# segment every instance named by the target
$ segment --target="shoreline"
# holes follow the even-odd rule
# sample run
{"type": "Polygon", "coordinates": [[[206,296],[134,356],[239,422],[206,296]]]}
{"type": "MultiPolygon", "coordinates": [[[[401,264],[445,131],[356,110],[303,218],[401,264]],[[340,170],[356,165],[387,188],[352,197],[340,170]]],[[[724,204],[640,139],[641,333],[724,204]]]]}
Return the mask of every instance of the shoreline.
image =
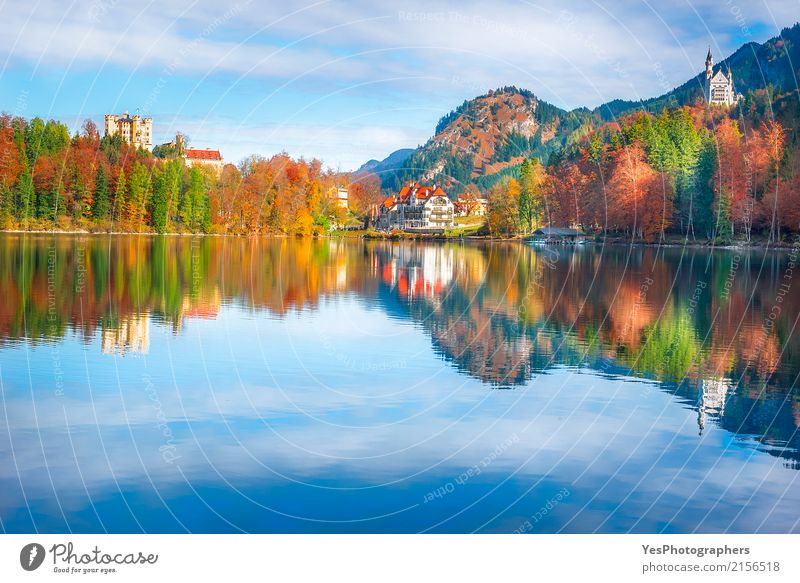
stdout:
{"type": "MultiPolygon", "coordinates": [[[[226,233],[146,232],[112,231],[104,232],[74,229],[66,230],[29,230],[8,229],[0,230],[0,234],[33,235],[95,236],[198,237],[263,238],[277,239],[303,238],[316,239],[351,239],[397,241],[431,241],[444,242],[462,241],[498,243],[512,243],[529,244],[532,239],[519,237],[495,237],[484,235],[447,236],[442,234],[390,233],[357,231],[347,232],[337,232],[325,235],[302,235],[298,236],[278,233],[262,233],[242,234],[226,233]]],[[[586,240],[581,245],[602,246],[610,245],[617,246],[684,248],[741,251],[771,250],[778,251],[790,250],[798,245],[796,241],[767,242],[733,243],[718,245],[700,241],[688,242],[671,241],[655,242],[626,240],[614,237],[598,240],[586,240]]],[[[573,243],[554,243],[543,245],[549,248],[574,247],[573,243]]]]}

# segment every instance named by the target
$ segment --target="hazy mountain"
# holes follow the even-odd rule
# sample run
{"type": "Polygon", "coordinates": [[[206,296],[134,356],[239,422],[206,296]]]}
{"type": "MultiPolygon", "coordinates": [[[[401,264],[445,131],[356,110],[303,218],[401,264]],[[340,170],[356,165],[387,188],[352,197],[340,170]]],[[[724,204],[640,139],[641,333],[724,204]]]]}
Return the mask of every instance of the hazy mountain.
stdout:
{"type": "Polygon", "coordinates": [[[401,167],[404,163],[415,150],[412,148],[403,148],[395,151],[381,161],[373,159],[363,164],[354,174],[374,173],[380,176],[388,172],[394,171],[401,167]]]}

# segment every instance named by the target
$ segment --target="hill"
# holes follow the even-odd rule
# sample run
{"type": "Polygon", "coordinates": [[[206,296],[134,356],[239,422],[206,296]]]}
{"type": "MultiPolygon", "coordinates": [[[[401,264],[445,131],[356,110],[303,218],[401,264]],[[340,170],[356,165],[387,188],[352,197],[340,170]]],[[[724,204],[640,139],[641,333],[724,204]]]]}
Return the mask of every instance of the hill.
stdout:
{"type": "Polygon", "coordinates": [[[373,159],[363,164],[355,173],[356,175],[368,173],[372,173],[380,176],[386,173],[392,172],[403,166],[406,161],[415,150],[412,148],[403,148],[395,151],[386,158],[380,161],[373,159]]]}
{"type": "MultiPolygon", "coordinates": [[[[566,145],[566,141],[591,115],[588,110],[566,111],[539,99],[532,92],[504,86],[466,102],[439,120],[432,138],[412,152],[401,166],[392,171],[384,171],[380,176],[384,187],[395,189],[408,180],[420,180],[445,184],[451,191],[458,192],[467,184],[478,181],[483,177],[499,174],[511,167],[518,165],[527,157],[536,156],[543,158],[566,145]]],[[[388,159],[376,164],[367,163],[362,169],[379,167],[384,168],[390,163],[388,159]]]]}

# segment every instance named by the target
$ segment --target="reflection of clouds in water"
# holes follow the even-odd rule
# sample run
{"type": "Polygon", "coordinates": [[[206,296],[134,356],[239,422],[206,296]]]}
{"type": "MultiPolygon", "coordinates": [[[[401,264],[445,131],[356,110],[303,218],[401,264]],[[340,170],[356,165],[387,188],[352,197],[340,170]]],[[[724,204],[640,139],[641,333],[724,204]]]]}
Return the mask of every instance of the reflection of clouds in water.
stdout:
{"type": "MultiPolygon", "coordinates": [[[[86,317],[76,323],[75,301],[65,298],[62,317],[69,326],[53,345],[26,340],[3,352],[3,392],[10,433],[0,432],[0,494],[1,516],[25,511],[19,480],[36,511],[56,504],[53,489],[77,517],[87,513],[88,495],[100,504],[119,495],[115,481],[135,498],[163,492],[169,506],[187,503],[192,513],[203,510],[191,487],[213,492],[209,505],[233,508],[246,523],[251,495],[270,508],[312,518],[380,515],[419,505],[429,491],[451,482],[512,436],[519,439],[478,476],[449,493],[441,511],[428,504],[424,516],[404,516],[405,528],[420,530],[463,509],[462,532],[499,515],[491,528],[512,531],[567,484],[572,494],[547,516],[549,530],[656,530],[674,520],[678,530],[757,527],[765,516],[770,530],[790,530],[798,500],[791,483],[798,474],[783,465],[797,456],[796,439],[783,453],[757,451],[754,436],[780,447],[797,427],[777,377],[764,394],[752,378],[742,391],[740,359],[761,344],[758,325],[741,333],[734,314],[757,312],[745,303],[753,286],[738,281],[728,297],[737,304],[713,323],[710,338],[715,344],[707,359],[699,343],[709,325],[700,315],[716,310],[713,298],[670,292],[673,279],[685,291],[695,289],[693,272],[671,256],[658,264],[662,272],[647,290],[647,309],[637,309],[643,277],[618,254],[560,250],[552,261],[522,246],[473,246],[287,241],[245,249],[237,241],[202,240],[210,260],[201,279],[167,281],[176,291],[168,298],[132,273],[84,306],[86,317]],[[619,377],[682,378],[691,359],[690,378],[677,386],[619,377]],[[504,493],[472,507],[476,491],[496,487],[504,493]],[[217,271],[224,257],[241,256],[240,268],[217,271]],[[691,298],[698,310],[681,309],[681,298],[691,298]],[[298,509],[314,496],[318,505],[298,509]]],[[[776,349],[767,369],[789,377],[793,363],[779,365],[783,345],[770,335],[776,349]]],[[[755,286],[756,296],[775,295],[768,280],[755,286]]],[[[37,323],[33,302],[24,322],[37,323]]],[[[640,250],[640,263],[649,265],[648,250],[640,250]]],[[[91,272],[86,290],[98,289],[91,272]]]]}
{"type": "MultiPolygon", "coordinates": [[[[598,523],[597,507],[614,506],[625,494],[634,493],[621,520],[633,523],[634,509],[648,510],[647,524],[668,514],[686,501],[686,492],[701,483],[700,499],[706,504],[716,502],[727,517],[753,494],[758,504],[779,502],[773,528],[792,527],[784,508],[795,507],[797,500],[785,491],[796,473],[782,468],[774,458],[738,448],[721,451],[731,438],[716,427],[699,441],[692,413],[658,390],[643,399],[640,381],[618,380],[563,369],[537,378],[525,390],[489,392],[477,382],[464,383],[453,370],[441,378],[441,390],[458,387],[441,403],[439,390],[420,384],[387,402],[298,385],[289,399],[275,387],[247,385],[246,392],[234,383],[216,385],[214,395],[203,386],[181,388],[180,402],[173,388],[158,388],[159,405],[166,413],[180,459],[166,464],[159,449],[166,442],[149,393],[129,387],[121,397],[111,390],[95,395],[92,406],[86,399],[37,397],[37,421],[26,396],[7,395],[6,404],[19,477],[30,500],[47,499],[53,494],[44,473],[45,457],[62,503],[73,509],[85,504],[86,488],[94,498],[113,494],[112,474],[125,490],[147,490],[147,474],[161,493],[185,491],[184,476],[196,485],[221,481],[206,461],[238,488],[254,483],[274,488],[287,482],[275,473],[303,482],[354,488],[398,482],[379,488],[388,492],[437,479],[451,480],[514,435],[520,440],[507,448],[484,470],[484,478],[501,483],[512,472],[521,492],[543,475],[578,492],[568,512],[580,511],[573,527],[598,523]],[[424,412],[396,423],[397,411],[424,412]],[[592,509],[580,510],[587,496],[596,496],[592,509]],[[111,468],[102,454],[102,446],[110,452],[111,468]],[[750,465],[742,466],[743,455],[753,455],[750,465]],[[646,508],[659,495],[662,503],[646,508]],[[103,426],[95,427],[95,411],[103,426]],[[660,415],[656,428],[652,418],[660,415]]],[[[0,469],[2,483],[16,482],[17,468],[8,463],[0,469]]],[[[1,503],[6,508],[17,506],[12,487],[1,503]]],[[[3,457],[10,459],[10,445],[4,432],[0,447],[3,457]]],[[[755,510],[745,510],[740,521],[761,521],[755,510]]],[[[388,497],[383,502],[388,512],[404,506],[388,497]]],[[[270,503],[279,510],[286,500],[276,495],[270,503]]]]}

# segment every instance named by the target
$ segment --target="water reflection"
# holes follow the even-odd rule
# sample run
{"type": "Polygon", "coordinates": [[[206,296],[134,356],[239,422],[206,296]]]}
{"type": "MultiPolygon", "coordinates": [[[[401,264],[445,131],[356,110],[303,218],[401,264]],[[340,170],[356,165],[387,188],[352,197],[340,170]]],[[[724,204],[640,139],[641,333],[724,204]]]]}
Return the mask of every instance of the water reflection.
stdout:
{"type": "MultiPolygon", "coordinates": [[[[74,346],[83,346],[82,363],[91,382],[125,384],[123,359],[146,357],[153,367],[168,369],[173,383],[212,387],[217,408],[240,399],[222,390],[234,380],[243,385],[274,383],[287,401],[276,418],[271,404],[248,395],[249,405],[228,414],[249,428],[250,418],[272,426],[298,409],[314,419],[354,427],[382,427],[384,423],[405,423],[421,434],[443,432],[449,424],[416,426],[408,420],[426,412],[431,399],[450,399],[454,420],[479,406],[497,388],[511,395],[533,387],[544,396],[548,382],[530,383],[548,377],[564,391],[617,379],[642,379],[645,392],[657,387],[672,401],[694,411],[697,436],[716,426],[754,450],[780,459],[787,470],[800,468],[800,401],[796,385],[800,354],[795,326],[800,306],[800,293],[780,292],[792,280],[794,254],[618,247],[532,248],[516,244],[384,242],[167,237],[104,237],[4,235],[0,237],[0,352],[7,406],[18,406],[21,419],[27,415],[15,391],[25,389],[30,365],[25,350],[45,345],[62,349],[56,369],[73,366],[74,346]],[[451,398],[460,389],[427,361],[431,350],[463,379],[479,381],[484,396],[474,393],[464,404],[451,398]],[[246,325],[248,317],[256,325],[265,319],[283,324],[286,338],[246,325]],[[198,334],[191,347],[176,346],[166,338],[189,338],[193,329],[198,334]],[[384,399],[381,411],[370,416],[373,400],[356,405],[353,398],[384,399]],[[270,361],[267,371],[236,363],[270,361]]],[[[204,404],[196,410],[181,397],[178,402],[187,420],[213,415],[204,404]]],[[[617,407],[637,407],[645,398],[632,393],[618,399],[617,407]]],[[[411,435],[386,438],[392,452],[413,441],[411,435]]],[[[579,425],[572,410],[585,402],[571,401],[571,409],[554,417],[579,425]]],[[[338,437],[329,435],[303,447],[324,449],[338,437]]],[[[497,443],[523,432],[515,425],[496,437],[497,443]]],[[[111,403],[100,426],[119,416],[111,403]]],[[[357,470],[361,476],[377,473],[373,465],[357,470]]],[[[302,443],[312,433],[308,428],[293,438],[302,443]]],[[[257,443],[247,443],[247,451],[261,451],[257,443]]],[[[329,453],[347,459],[347,449],[329,453]]]]}
{"type": "Polygon", "coordinates": [[[800,402],[793,388],[799,368],[800,342],[792,330],[800,307],[800,293],[779,293],[792,274],[790,254],[643,248],[532,248],[515,244],[366,243],[337,240],[271,240],[217,238],[20,236],[0,237],[0,343],[59,341],[70,331],[87,341],[99,333],[103,354],[148,353],[150,321],[165,323],[178,335],[187,320],[216,317],[225,302],[279,316],[295,310],[314,309],[326,297],[353,293],[378,304],[389,313],[422,327],[431,339],[435,351],[461,371],[497,388],[518,386],[554,366],[581,366],[612,374],[639,376],[679,385],[677,392],[696,403],[701,431],[708,416],[719,417],[740,398],[775,407],[795,420],[785,424],[778,443],[797,445],[793,435],[800,416],[800,402]]]}

